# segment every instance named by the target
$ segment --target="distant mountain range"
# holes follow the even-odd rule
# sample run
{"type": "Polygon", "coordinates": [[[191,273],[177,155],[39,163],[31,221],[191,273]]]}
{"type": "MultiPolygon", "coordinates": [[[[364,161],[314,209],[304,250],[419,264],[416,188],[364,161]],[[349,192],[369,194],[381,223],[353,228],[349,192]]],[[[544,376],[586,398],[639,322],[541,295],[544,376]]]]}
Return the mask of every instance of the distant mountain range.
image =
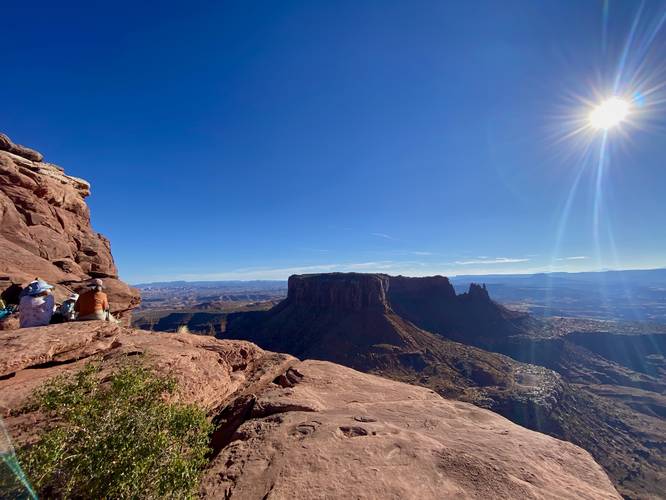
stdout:
{"type": "MultiPolygon", "coordinates": [[[[629,284],[636,286],[666,286],[666,268],[657,268],[642,270],[612,270],[581,272],[561,272],[526,274],[497,274],[475,275],[456,275],[448,278],[455,286],[457,283],[470,282],[492,284],[508,284],[541,286],[552,285],[556,286],[564,284],[580,283],[629,284]]],[[[132,286],[141,289],[159,287],[213,287],[236,286],[287,287],[287,280],[248,280],[188,281],[180,280],[133,284],[132,286]]]]}
{"type": "Polygon", "coordinates": [[[225,287],[234,288],[241,286],[247,289],[248,288],[256,287],[264,289],[273,287],[276,288],[285,288],[287,283],[286,280],[257,280],[243,281],[239,280],[225,281],[181,281],[168,281],[143,283],[132,285],[139,289],[164,288],[227,288],[225,287]]]}
{"type": "Polygon", "coordinates": [[[651,270],[633,270],[569,273],[558,272],[527,275],[509,275],[457,276],[451,279],[457,290],[463,290],[472,282],[480,281],[486,284],[494,299],[515,309],[527,311],[538,317],[559,316],[628,321],[644,321],[658,323],[666,323],[666,269],[653,269],[651,270]]]}
{"type": "Polygon", "coordinates": [[[499,274],[477,275],[458,275],[451,278],[452,282],[482,281],[487,284],[508,283],[523,285],[528,284],[536,286],[544,286],[551,285],[556,286],[569,285],[573,283],[616,285],[631,284],[635,286],[666,286],[666,268],[642,270],[612,270],[588,272],[561,272],[526,274],[499,274]]]}

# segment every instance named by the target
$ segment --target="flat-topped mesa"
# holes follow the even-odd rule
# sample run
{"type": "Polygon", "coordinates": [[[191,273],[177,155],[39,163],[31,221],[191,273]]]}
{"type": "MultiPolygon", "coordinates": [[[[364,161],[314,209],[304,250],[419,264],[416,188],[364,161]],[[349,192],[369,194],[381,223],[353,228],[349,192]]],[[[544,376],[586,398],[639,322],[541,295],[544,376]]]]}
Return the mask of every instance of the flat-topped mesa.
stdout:
{"type": "Polygon", "coordinates": [[[107,288],[112,312],[123,317],[140,302],[139,292],[118,279],[118,273],[107,239],[93,230],[90,223],[90,214],[85,199],[90,193],[90,186],[86,181],[67,175],[61,167],[43,161],[43,155],[29,148],[15,144],[5,134],[0,134],[0,294],[6,302],[16,302],[21,288],[37,276],[55,285],[56,300],[60,301],[74,290],[79,290],[90,278],[102,278],[107,288]]]}
{"type": "Polygon", "coordinates": [[[277,310],[282,311],[285,307],[310,309],[316,311],[338,311],[355,312],[376,310],[387,311],[392,310],[421,328],[458,340],[488,336],[497,338],[516,333],[515,325],[510,324],[517,314],[491,300],[486,285],[470,284],[469,291],[458,295],[448,278],[441,276],[418,277],[390,276],[383,274],[349,273],[321,273],[323,274],[293,275],[288,280],[288,299],[278,306],[277,310]]]}
{"type": "Polygon", "coordinates": [[[287,300],[290,304],[329,309],[358,311],[367,308],[388,308],[387,293],[389,281],[389,276],[378,274],[344,273],[332,273],[328,274],[294,275],[289,278],[287,300]]]}

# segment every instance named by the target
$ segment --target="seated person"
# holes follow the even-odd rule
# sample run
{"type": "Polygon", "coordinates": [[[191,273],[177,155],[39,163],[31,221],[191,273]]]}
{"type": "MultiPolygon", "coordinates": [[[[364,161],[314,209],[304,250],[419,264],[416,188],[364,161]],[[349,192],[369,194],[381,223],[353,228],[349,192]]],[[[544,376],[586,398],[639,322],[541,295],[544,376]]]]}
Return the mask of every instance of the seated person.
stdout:
{"type": "Polygon", "coordinates": [[[103,283],[101,279],[95,279],[91,284],[89,290],[80,295],[73,309],[78,313],[78,320],[84,321],[93,320],[108,320],[110,316],[109,311],[109,305],[107,296],[103,291],[103,283]]]}
{"type": "Polygon", "coordinates": [[[72,321],[75,319],[75,309],[74,311],[75,304],[79,297],[78,293],[72,293],[57,309],[52,318],[51,323],[60,323],[72,321]]]}
{"type": "Polygon", "coordinates": [[[20,316],[19,320],[20,328],[27,328],[32,327],[45,326],[49,324],[54,311],[55,304],[55,300],[51,291],[54,287],[40,279],[36,279],[27,286],[21,294],[19,306],[20,316]]]}

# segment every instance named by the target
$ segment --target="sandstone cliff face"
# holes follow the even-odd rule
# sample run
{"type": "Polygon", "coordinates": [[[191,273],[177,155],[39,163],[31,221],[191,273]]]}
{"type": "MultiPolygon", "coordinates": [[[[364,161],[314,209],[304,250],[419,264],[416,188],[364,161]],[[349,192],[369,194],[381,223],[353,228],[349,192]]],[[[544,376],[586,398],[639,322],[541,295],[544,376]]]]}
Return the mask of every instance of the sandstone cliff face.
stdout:
{"type": "Polygon", "coordinates": [[[294,275],[289,278],[288,285],[288,302],[308,307],[358,311],[366,308],[377,307],[382,308],[387,307],[386,292],[388,288],[388,276],[376,274],[344,273],[332,273],[321,275],[294,275]]]}
{"type": "Polygon", "coordinates": [[[449,279],[443,276],[418,277],[390,276],[390,293],[393,298],[400,297],[411,296],[415,295],[433,297],[437,300],[444,301],[453,301],[456,297],[456,293],[454,288],[449,279]]]}
{"type": "Polygon", "coordinates": [[[453,340],[486,348],[509,337],[526,333],[535,329],[537,321],[526,314],[509,310],[491,299],[485,286],[472,283],[466,293],[458,295],[447,278],[439,276],[431,277],[399,277],[390,277],[388,296],[392,309],[401,316],[421,328],[453,340]]]}
{"type": "Polygon", "coordinates": [[[102,360],[102,376],[128,355],[145,354],[145,359],[156,371],[177,377],[182,401],[200,404],[218,426],[211,439],[213,453],[199,490],[202,498],[279,499],[310,498],[521,498],[620,499],[606,475],[587,453],[576,446],[518,426],[496,414],[465,403],[445,400],[430,390],[384,379],[322,361],[300,361],[290,356],[267,352],[248,342],[222,340],[184,334],[155,334],[97,322],[85,322],[0,333],[0,409],[16,446],[36,440],[47,423],[39,413],[18,413],[32,391],[48,378],[80,369],[93,355],[102,360]]]}
{"type": "Polygon", "coordinates": [[[80,288],[91,278],[104,278],[113,313],[122,316],[140,303],[139,292],[120,281],[107,239],[93,230],[90,223],[90,214],[84,199],[90,194],[90,186],[86,181],[66,175],[61,167],[44,161],[40,153],[13,143],[7,136],[0,134],[0,292],[6,301],[14,302],[21,287],[38,276],[56,286],[56,300],[62,300],[73,290],[80,288]]]}

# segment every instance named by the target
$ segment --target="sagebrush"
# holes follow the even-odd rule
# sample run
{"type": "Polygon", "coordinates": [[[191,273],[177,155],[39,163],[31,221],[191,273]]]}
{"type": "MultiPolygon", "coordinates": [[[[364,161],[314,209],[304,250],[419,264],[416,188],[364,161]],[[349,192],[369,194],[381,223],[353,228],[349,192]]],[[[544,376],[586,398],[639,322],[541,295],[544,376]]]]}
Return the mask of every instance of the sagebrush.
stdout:
{"type": "Polygon", "coordinates": [[[171,402],[168,397],[176,391],[175,379],[156,375],[140,361],[128,361],[102,380],[99,363],[91,363],[73,376],[56,378],[48,382],[35,393],[31,406],[47,415],[52,424],[36,444],[20,450],[19,458],[40,497],[130,498],[190,497],[195,495],[202,470],[205,465],[211,427],[203,410],[193,405],[171,402]]]}

